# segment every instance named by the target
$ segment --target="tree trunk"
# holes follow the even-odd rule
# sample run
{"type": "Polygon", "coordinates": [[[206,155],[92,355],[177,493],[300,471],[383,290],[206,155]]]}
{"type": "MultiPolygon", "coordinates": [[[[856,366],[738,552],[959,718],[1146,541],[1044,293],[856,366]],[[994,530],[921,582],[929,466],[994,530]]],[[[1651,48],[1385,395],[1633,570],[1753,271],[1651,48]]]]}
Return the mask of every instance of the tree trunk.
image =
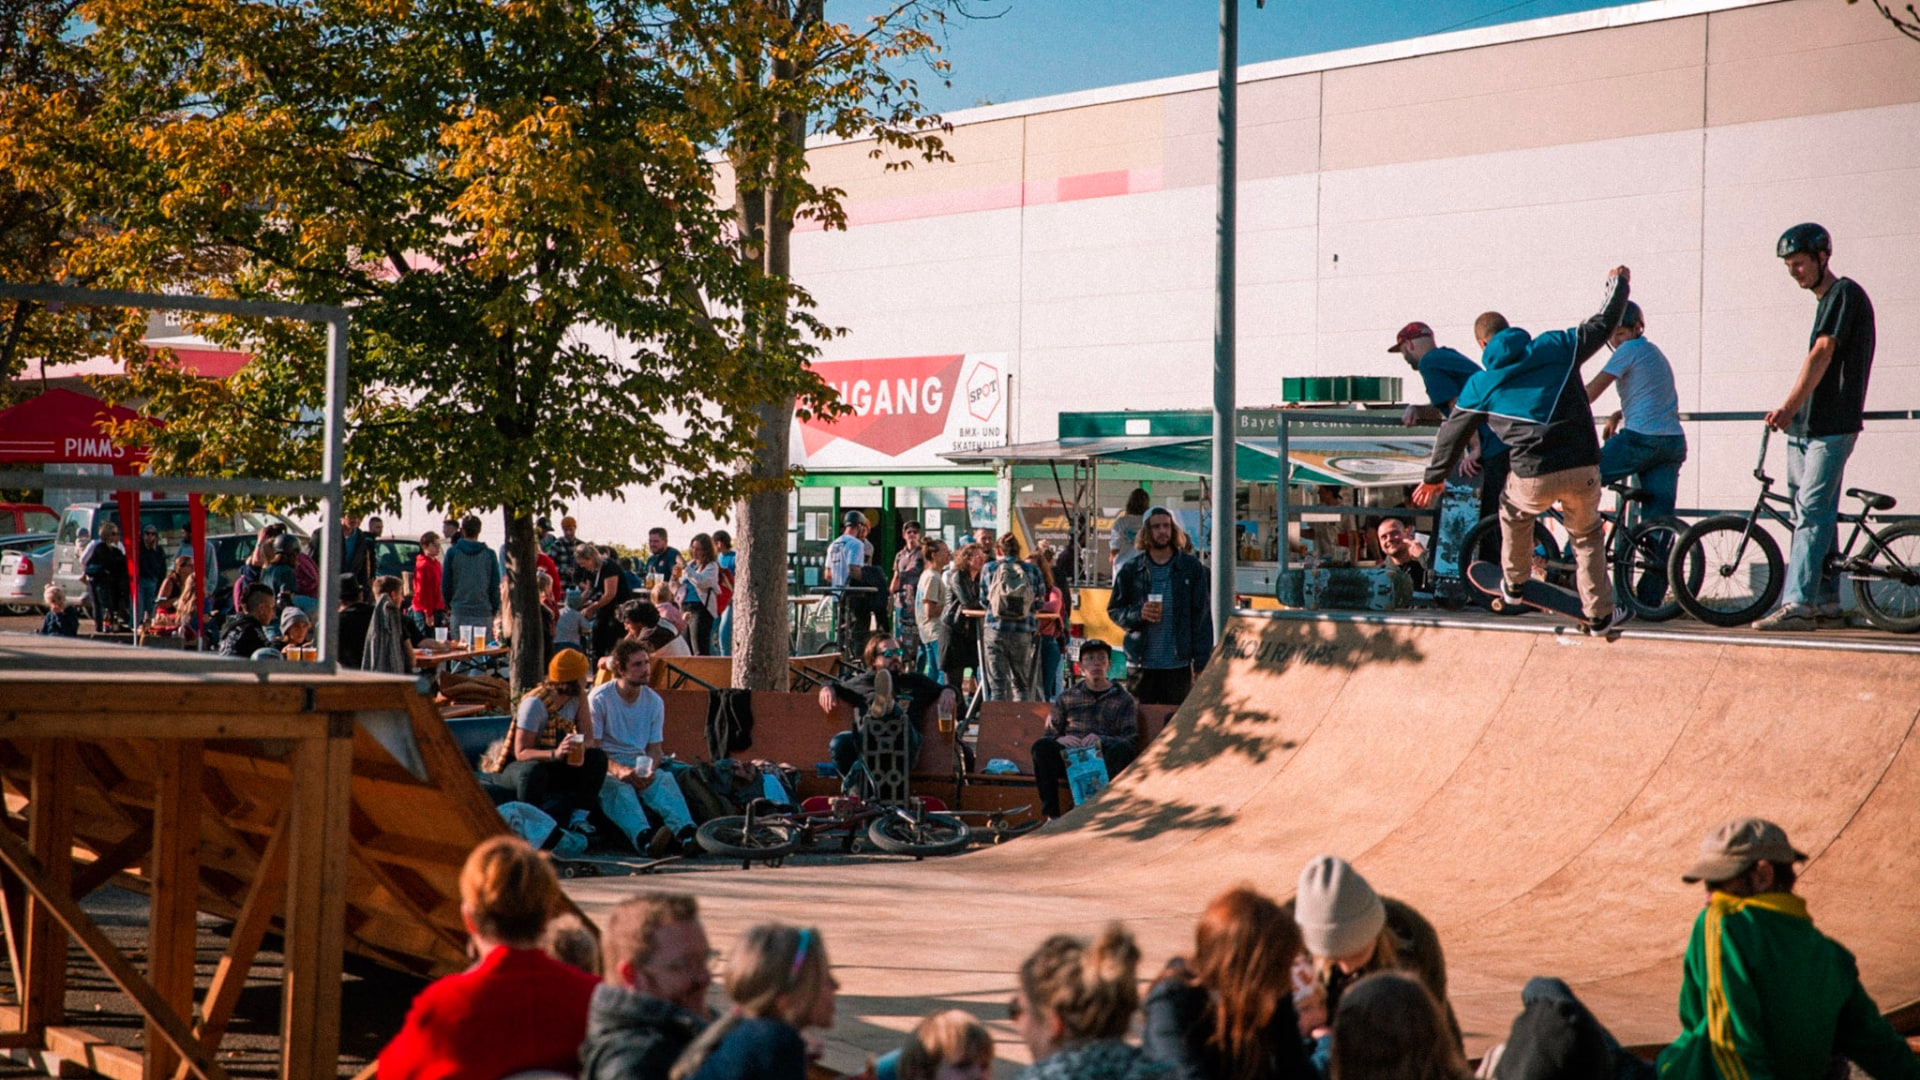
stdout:
{"type": "Polygon", "coordinates": [[[773,481],[766,489],[759,489],[736,505],[738,557],[733,600],[733,686],[758,690],[787,690],[789,682],[790,635],[787,578],[788,494],[781,484],[788,470],[793,398],[759,407],[760,440],[749,472],[756,482],[773,481]]]}
{"type": "Polygon", "coordinates": [[[537,540],[532,513],[511,507],[501,507],[508,540],[505,572],[509,590],[507,609],[511,617],[511,650],[510,655],[511,693],[515,700],[546,678],[546,643],[537,575],[537,540]]]}
{"type": "MultiPolygon", "coordinates": [[[[787,597],[788,483],[791,429],[797,399],[791,394],[758,407],[759,439],[749,471],[753,492],[737,504],[738,548],[735,593],[733,685],[752,690],[787,690],[789,683],[790,633],[787,597]]],[[[740,219],[743,256],[757,274],[784,282],[790,279],[793,206],[785,193],[789,186],[778,177],[737,175],[735,207],[740,219]]],[[[785,348],[788,313],[784,300],[751,313],[747,329],[752,348],[785,348]]],[[[779,115],[779,153],[797,161],[805,158],[806,114],[788,110],[779,115]]],[[[821,18],[821,0],[802,0],[791,16],[797,29],[821,18]]],[[[793,81],[798,74],[792,60],[777,56],[766,64],[775,83],[793,81]]],[[[739,66],[741,77],[757,80],[762,65],[758,58],[739,66]]]]}

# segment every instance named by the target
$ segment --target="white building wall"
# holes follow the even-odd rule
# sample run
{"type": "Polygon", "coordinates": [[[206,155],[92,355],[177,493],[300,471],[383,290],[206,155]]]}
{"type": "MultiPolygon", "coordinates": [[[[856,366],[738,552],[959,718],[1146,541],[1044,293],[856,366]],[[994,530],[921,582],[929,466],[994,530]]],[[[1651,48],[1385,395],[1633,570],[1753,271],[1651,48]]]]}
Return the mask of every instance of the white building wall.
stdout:
{"type": "MultiPolygon", "coordinates": [[[[1763,410],[1780,404],[1805,353],[1815,299],[1794,286],[1771,251],[1779,231],[1801,220],[1823,221],[1836,235],[1835,269],[1860,281],[1877,304],[1879,341],[1869,409],[1920,409],[1920,48],[1900,38],[1863,4],[1727,2],[1618,9],[1606,30],[1585,19],[1521,24],[1509,37],[1373,63],[1354,55],[1302,60],[1242,87],[1239,253],[1239,403],[1250,408],[1275,404],[1288,375],[1394,374],[1417,396],[1419,379],[1386,350],[1400,324],[1419,318],[1471,355],[1473,318],[1490,308],[1535,331],[1572,325],[1596,309],[1608,268],[1628,264],[1654,340],[1674,362],[1683,411],[1763,410]]],[[[817,150],[815,172],[848,188],[853,228],[796,237],[795,268],[827,319],[852,331],[827,346],[827,360],[1004,350],[1011,357],[1013,442],[1052,438],[1059,411],[1208,407],[1211,397],[1214,190],[1211,92],[1155,86],[1142,97],[1117,87],[1106,102],[996,106],[976,131],[959,115],[951,145],[959,164],[873,177],[862,147],[817,150]]],[[[1682,505],[1730,506],[1750,501],[1758,424],[1691,425],[1692,459],[1683,474],[1682,505]]],[[[1920,423],[1871,424],[1848,477],[1920,507],[1920,423]]]]}

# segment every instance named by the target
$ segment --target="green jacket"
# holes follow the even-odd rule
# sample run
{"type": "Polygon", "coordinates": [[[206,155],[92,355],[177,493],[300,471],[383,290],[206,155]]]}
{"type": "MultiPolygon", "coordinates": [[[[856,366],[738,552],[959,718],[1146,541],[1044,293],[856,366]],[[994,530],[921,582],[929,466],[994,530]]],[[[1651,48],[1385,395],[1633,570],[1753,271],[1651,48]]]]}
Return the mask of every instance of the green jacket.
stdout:
{"type": "Polygon", "coordinates": [[[1717,892],[1697,920],[1686,953],[1679,1006],[1682,1034],[1658,1056],[1660,1080],[1819,1080],[1828,1075],[1833,1054],[1842,1054],[1878,1080],[1920,1080],[1920,1064],[1861,987],[1853,954],[1814,928],[1803,899],[1790,893],[1769,893],[1744,899],[1717,892]]]}

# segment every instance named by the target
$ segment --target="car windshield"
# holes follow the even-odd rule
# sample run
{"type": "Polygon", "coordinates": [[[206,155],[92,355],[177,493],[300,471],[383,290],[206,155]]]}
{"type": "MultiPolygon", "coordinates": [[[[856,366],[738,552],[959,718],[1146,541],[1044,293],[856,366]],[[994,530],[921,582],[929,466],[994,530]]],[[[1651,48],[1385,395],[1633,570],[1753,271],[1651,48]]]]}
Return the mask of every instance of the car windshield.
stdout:
{"type": "Polygon", "coordinates": [[[52,513],[36,510],[28,510],[23,512],[24,526],[23,532],[32,533],[54,533],[59,525],[59,518],[52,513]]]}

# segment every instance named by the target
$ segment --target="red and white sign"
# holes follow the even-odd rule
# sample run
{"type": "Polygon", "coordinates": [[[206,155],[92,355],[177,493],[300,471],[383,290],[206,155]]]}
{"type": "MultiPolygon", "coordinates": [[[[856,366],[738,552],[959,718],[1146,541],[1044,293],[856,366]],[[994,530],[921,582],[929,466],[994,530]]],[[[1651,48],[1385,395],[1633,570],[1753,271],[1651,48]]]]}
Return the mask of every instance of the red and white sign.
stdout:
{"type": "Polygon", "coordinates": [[[1005,442],[1004,354],[965,354],[819,362],[813,370],[837,392],[853,413],[830,421],[795,422],[794,463],[812,468],[951,467],[939,454],[1001,444],[1005,442]]]}

